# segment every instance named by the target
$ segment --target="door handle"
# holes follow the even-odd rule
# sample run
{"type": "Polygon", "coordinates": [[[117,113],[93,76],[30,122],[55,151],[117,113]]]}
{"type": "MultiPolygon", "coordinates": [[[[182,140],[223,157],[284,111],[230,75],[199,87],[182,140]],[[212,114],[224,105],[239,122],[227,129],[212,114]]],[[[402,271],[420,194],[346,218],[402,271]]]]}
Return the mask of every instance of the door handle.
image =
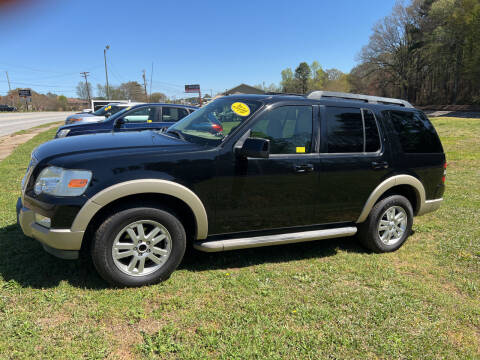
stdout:
{"type": "Polygon", "coordinates": [[[300,165],[295,165],[294,168],[295,172],[298,173],[302,173],[313,172],[314,170],[314,165],[312,164],[304,164],[300,165]]]}
{"type": "Polygon", "coordinates": [[[388,162],[384,161],[377,162],[375,161],[371,163],[373,169],[387,169],[389,166],[388,162]]]}

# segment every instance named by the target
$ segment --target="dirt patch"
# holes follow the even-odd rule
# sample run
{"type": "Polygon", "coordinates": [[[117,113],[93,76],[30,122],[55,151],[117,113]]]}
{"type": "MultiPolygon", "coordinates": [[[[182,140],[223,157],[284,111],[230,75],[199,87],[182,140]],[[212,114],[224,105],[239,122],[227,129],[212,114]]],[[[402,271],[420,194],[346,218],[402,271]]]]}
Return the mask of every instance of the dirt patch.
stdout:
{"type": "Polygon", "coordinates": [[[34,137],[35,135],[53,128],[59,126],[59,123],[55,123],[48,126],[30,129],[31,130],[25,130],[28,132],[23,132],[23,131],[19,134],[5,135],[7,136],[0,137],[0,161],[1,161],[10,155],[14,151],[16,147],[26,142],[34,137]]]}

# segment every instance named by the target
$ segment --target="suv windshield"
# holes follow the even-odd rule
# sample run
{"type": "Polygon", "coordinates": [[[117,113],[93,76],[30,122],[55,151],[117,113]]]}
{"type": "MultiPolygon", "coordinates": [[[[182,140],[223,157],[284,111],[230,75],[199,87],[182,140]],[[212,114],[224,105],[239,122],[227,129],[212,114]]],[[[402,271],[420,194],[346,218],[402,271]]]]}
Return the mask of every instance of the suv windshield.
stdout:
{"type": "Polygon", "coordinates": [[[260,107],[261,103],[257,101],[232,99],[230,98],[220,98],[195,111],[170,127],[166,132],[167,133],[189,141],[211,146],[216,146],[237,127],[243,122],[252,116],[260,107]]]}

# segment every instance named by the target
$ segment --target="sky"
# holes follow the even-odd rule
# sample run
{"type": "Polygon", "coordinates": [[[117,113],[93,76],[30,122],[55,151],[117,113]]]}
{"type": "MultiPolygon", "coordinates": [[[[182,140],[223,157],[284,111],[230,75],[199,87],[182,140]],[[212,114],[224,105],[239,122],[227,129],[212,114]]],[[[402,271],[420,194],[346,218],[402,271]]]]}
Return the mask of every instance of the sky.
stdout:
{"type": "Polygon", "coordinates": [[[171,97],[184,97],[184,84],[200,84],[202,92],[215,94],[240,84],[280,83],[282,70],[288,67],[295,69],[301,61],[311,62],[317,60],[324,69],[335,67],[347,73],[355,66],[357,57],[362,47],[367,44],[372,28],[377,21],[391,12],[396,0],[297,0],[189,1],[140,0],[134,1],[112,0],[10,0],[10,6],[0,6],[0,95],[6,95],[8,87],[5,71],[9,74],[12,88],[23,87],[45,93],[49,91],[71,97],[76,97],[75,87],[82,78],[79,72],[90,71],[89,80],[96,90],[96,83],[105,84],[105,75],[103,49],[108,45],[107,57],[110,86],[131,80],[142,82],[142,71],[145,70],[149,89],[153,62],[152,92],[162,92],[171,97]]]}

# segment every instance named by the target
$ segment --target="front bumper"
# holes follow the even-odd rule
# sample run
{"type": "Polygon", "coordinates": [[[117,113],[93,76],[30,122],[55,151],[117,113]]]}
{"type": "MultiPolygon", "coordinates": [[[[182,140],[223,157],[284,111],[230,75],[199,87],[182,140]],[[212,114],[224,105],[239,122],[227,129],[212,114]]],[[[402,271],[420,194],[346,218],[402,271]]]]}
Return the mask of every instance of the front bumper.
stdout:
{"type": "Polygon", "coordinates": [[[46,251],[58,257],[66,259],[77,259],[83,238],[84,231],[79,231],[75,232],[68,229],[50,229],[36,223],[35,220],[35,213],[31,209],[24,207],[20,197],[17,202],[17,221],[23,232],[27,236],[38,240],[43,246],[46,251]]]}

